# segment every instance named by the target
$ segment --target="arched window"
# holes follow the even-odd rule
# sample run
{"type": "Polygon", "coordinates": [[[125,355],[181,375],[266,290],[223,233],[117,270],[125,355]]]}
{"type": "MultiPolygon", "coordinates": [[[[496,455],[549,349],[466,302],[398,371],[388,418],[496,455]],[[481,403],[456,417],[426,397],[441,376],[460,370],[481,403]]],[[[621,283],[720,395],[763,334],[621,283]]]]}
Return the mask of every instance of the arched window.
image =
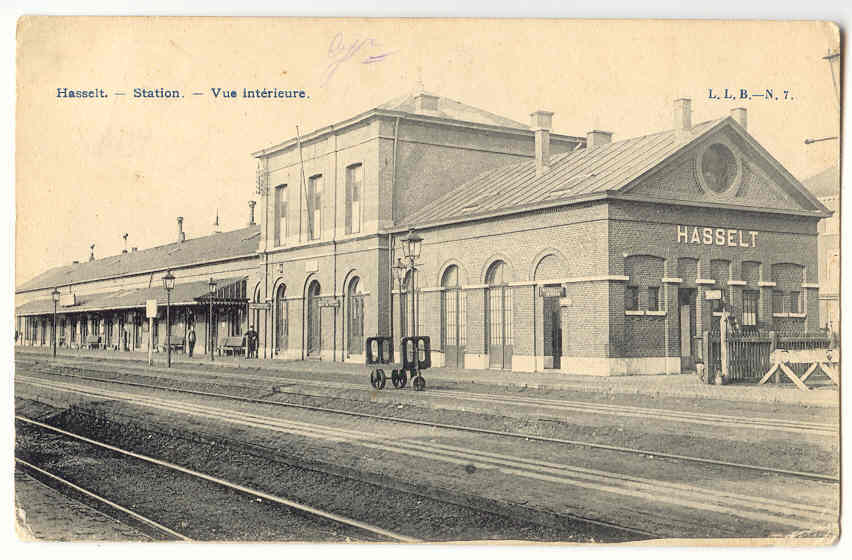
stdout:
{"type": "Polygon", "coordinates": [[[512,289],[507,285],[508,279],[508,273],[506,263],[502,261],[496,261],[489,269],[486,275],[487,290],[486,299],[486,317],[487,349],[490,367],[505,369],[511,369],[511,358],[513,342],[512,325],[512,289]]]}
{"type": "Polygon", "coordinates": [[[363,353],[364,310],[364,298],[360,280],[356,275],[349,283],[347,293],[348,349],[349,355],[363,353]]]}
{"type": "Polygon", "coordinates": [[[320,292],[320,285],[318,281],[314,280],[310,284],[307,291],[307,357],[319,357],[321,350],[321,324],[319,300],[320,292]]]}
{"type": "Polygon", "coordinates": [[[442,289],[441,296],[441,344],[445,354],[445,361],[448,366],[455,367],[464,367],[464,348],[466,340],[466,327],[465,323],[466,309],[464,294],[460,288],[459,270],[457,266],[451,265],[445,271],[442,277],[441,284],[442,289]]]}
{"type": "Polygon", "coordinates": [[[275,314],[275,353],[278,354],[283,351],[286,351],[288,347],[288,304],[285,296],[286,286],[282,284],[276,289],[275,314]]]}

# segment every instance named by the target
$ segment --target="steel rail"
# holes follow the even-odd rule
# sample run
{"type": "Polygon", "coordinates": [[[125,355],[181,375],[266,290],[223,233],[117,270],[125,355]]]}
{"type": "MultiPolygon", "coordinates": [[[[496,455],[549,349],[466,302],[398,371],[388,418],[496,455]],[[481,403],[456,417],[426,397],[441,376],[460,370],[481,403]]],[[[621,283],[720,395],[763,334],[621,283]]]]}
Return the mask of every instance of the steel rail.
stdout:
{"type": "Polygon", "coordinates": [[[497,468],[508,474],[607,492],[675,505],[703,509],[717,513],[721,512],[754,520],[777,522],[787,525],[791,523],[790,516],[824,522],[820,514],[824,508],[813,505],[789,503],[709,489],[616,473],[539,461],[538,460],[486,452],[472,451],[468,448],[434,443],[397,441],[389,447],[380,443],[363,442],[363,431],[319,426],[315,423],[295,422],[234,411],[227,413],[214,404],[206,406],[149,396],[98,389],[77,385],[60,383],[54,384],[45,380],[35,379],[24,383],[108,399],[120,399],[165,410],[233,422],[238,424],[333,441],[348,441],[354,437],[360,445],[370,448],[391,451],[425,459],[436,459],[459,465],[465,464],[483,468],[497,468]]]}
{"type": "MultiPolygon", "coordinates": [[[[575,401],[482,394],[471,394],[450,390],[438,390],[439,395],[459,400],[526,406],[536,406],[565,411],[584,412],[588,411],[615,416],[662,419],[666,421],[716,426],[720,422],[724,422],[727,427],[764,429],[774,431],[810,433],[827,436],[836,435],[840,428],[831,424],[804,422],[757,417],[745,417],[664,409],[575,401]]],[[[202,378],[207,376],[246,379],[261,381],[280,380],[292,381],[299,384],[326,387],[352,388],[358,390],[364,390],[362,386],[343,382],[326,382],[289,378],[272,378],[254,375],[238,375],[220,371],[214,374],[184,369],[182,371],[202,378]]],[[[71,358],[64,362],[68,367],[110,373],[114,371],[96,367],[80,358],[71,358]]],[[[124,374],[150,377],[147,368],[123,364],[124,374]]],[[[281,394],[322,397],[325,395],[312,395],[307,393],[277,390],[281,394]]],[[[179,379],[173,375],[163,374],[157,377],[179,379]]],[[[239,384],[234,386],[251,389],[255,387],[245,384],[239,384]]],[[[40,363],[36,361],[32,365],[40,363]]]]}
{"type": "Polygon", "coordinates": [[[106,380],[92,377],[44,372],[48,375],[76,378],[84,380],[180,393],[206,397],[220,398],[242,402],[300,409],[387,422],[394,422],[412,425],[519,439],[604,450],[635,455],[642,455],[700,464],[760,472],[831,483],[840,483],[839,477],[817,473],[797,471],[712,459],[648,450],[583,441],[516,433],[458,425],[393,417],[321,407],[225,394],[115,380],[106,380]]]}
{"type": "Polygon", "coordinates": [[[242,485],[235,483],[168,462],[101,442],[16,414],[14,419],[27,423],[115,452],[176,471],[256,497],[342,524],[357,528],[377,535],[405,543],[417,543],[422,541],[415,538],[386,530],[378,527],[343,516],[328,512],[297,502],[242,485]]]}
{"type": "Polygon", "coordinates": [[[191,538],[173,530],[153,520],[135,512],[108,499],[92,492],[46,470],[32,464],[15,456],[15,461],[27,468],[39,473],[95,500],[105,504],[114,509],[130,516],[140,522],[162,532],[184,541],[193,542],[191,538]]]}

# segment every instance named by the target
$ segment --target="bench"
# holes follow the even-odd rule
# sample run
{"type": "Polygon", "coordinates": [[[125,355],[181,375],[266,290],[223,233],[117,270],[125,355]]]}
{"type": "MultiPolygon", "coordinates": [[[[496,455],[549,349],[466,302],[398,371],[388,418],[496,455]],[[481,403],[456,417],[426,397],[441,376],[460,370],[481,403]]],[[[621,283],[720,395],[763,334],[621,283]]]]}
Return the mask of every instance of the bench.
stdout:
{"type": "Polygon", "coordinates": [[[219,346],[219,354],[229,354],[233,355],[238,353],[244,355],[245,351],[244,336],[228,336],[223,339],[219,346]]]}
{"type": "Polygon", "coordinates": [[[89,349],[96,348],[100,348],[100,336],[96,335],[87,335],[85,341],[85,347],[89,349]]]}
{"type": "Polygon", "coordinates": [[[184,351],[184,343],[183,339],[177,340],[173,338],[168,345],[164,343],[161,346],[161,352],[167,352],[169,345],[173,352],[184,351]]]}

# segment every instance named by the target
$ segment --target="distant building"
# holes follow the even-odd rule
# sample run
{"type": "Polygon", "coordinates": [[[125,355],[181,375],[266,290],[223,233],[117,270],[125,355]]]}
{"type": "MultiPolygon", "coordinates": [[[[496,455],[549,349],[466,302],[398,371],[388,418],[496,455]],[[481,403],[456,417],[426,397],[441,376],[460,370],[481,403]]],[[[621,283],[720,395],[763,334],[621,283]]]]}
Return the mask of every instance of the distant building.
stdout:
{"type": "Polygon", "coordinates": [[[833,166],[802,182],[826,208],[834,212],[832,216],[822,219],[818,226],[818,233],[820,284],[819,294],[821,326],[831,329],[838,333],[840,325],[840,305],[839,301],[840,283],[840,174],[838,166],[833,166]]]}

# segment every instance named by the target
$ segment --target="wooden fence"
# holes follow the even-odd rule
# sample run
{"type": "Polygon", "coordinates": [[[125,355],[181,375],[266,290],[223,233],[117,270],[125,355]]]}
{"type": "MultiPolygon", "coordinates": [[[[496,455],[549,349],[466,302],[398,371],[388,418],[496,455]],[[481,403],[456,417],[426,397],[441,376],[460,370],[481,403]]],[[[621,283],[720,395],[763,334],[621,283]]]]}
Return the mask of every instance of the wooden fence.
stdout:
{"type": "MultiPolygon", "coordinates": [[[[771,352],[777,349],[794,350],[823,349],[829,348],[832,342],[829,336],[819,333],[803,333],[798,335],[788,334],[780,335],[774,332],[763,335],[755,334],[730,333],[726,334],[727,344],[727,362],[728,382],[757,382],[771,366],[771,352]]],[[[720,375],[725,369],[722,364],[721,332],[717,331],[704,332],[704,351],[707,381],[712,383],[716,375],[720,375]]],[[[795,364],[790,367],[800,376],[805,371],[807,364],[795,364]]]]}

